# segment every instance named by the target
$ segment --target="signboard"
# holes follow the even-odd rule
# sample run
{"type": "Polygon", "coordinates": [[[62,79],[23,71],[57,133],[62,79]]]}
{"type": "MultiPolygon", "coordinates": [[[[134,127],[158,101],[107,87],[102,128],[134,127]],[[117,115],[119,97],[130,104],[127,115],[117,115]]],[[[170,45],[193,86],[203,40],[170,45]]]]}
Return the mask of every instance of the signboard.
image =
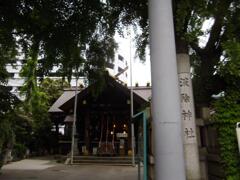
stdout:
{"type": "Polygon", "coordinates": [[[128,133],[116,133],[117,138],[127,138],[128,137],[128,133]]]}
{"type": "Polygon", "coordinates": [[[238,142],[239,151],[240,153],[240,123],[239,121],[236,125],[236,130],[238,142]]]}
{"type": "Polygon", "coordinates": [[[183,73],[179,73],[179,78],[180,92],[181,112],[181,117],[183,126],[184,140],[184,144],[196,144],[197,142],[196,128],[195,121],[195,117],[194,112],[192,91],[191,78],[190,73],[181,72],[183,73]]]}

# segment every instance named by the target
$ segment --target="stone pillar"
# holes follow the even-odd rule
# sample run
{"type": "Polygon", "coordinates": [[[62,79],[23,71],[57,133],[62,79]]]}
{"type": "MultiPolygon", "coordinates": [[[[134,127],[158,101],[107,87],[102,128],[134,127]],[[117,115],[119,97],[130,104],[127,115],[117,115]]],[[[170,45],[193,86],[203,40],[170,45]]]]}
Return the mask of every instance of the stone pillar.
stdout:
{"type": "Polygon", "coordinates": [[[184,180],[186,179],[185,175],[183,145],[180,103],[177,69],[175,43],[172,10],[172,1],[166,0],[149,0],[150,26],[150,53],[151,63],[152,85],[152,109],[154,140],[154,145],[155,179],[158,180],[184,180]]]}
{"type": "Polygon", "coordinates": [[[73,155],[75,156],[78,156],[79,154],[78,141],[78,139],[77,134],[74,139],[73,155]]]}
{"type": "Polygon", "coordinates": [[[185,159],[185,163],[186,173],[187,180],[199,180],[201,179],[200,168],[200,164],[198,147],[197,138],[196,128],[195,117],[194,105],[193,96],[192,85],[191,81],[190,68],[189,55],[184,53],[180,54],[177,54],[178,71],[180,90],[181,112],[182,123],[184,136],[183,139],[185,159]]]}
{"type": "MultiPolygon", "coordinates": [[[[79,155],[78,140],[78,134],[76,126],[76,124],[75,125],[73,129],[73,125],[72,123],[72,127],[71,125],[72,129],[70,130],[74,131],[74,138],[71,140],[75,142],[71,142],[73,143],[71,147],[72,149],[72,153],[71,151],[72,157],[73,159],[74,157],[75,156],[79,155]]],[[[73,160],[72,158],[71,160],[71,164],[73,164],[73,160]]],[[[76,123],[79,123],[79,121],[77,122],[76,123]]],[[[77,121],[77,119],[75,120],[77,121]]],[[[71,133],[73,133],[72,131],[71,133]]]]}

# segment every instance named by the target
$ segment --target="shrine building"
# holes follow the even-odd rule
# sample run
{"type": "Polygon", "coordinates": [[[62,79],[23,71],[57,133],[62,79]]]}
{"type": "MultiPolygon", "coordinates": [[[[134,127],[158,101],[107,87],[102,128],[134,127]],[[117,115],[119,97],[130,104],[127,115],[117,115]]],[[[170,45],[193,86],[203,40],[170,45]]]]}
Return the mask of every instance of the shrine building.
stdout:
{"type": "MultiPolygon", "coordinates": [[[[132,143],[131,142],[131,130],[130,89],[111,76],[107,75],[101,90],[96,91],[96,85],[92,84],[86,88],[80,89],[77,93],[77,108],[76,129],[77,135],[76,135],[78,151],[78,155],[99,156],[126,156],[131,154],[132,143]]],[[[49,110],[49,113],[55,129],[58,141],[58,151],[62,154],[69,154],[71,147],[71,141],[73,118],[74,107],[75,91],[71,89],[64,91],[64,92],[49,110]]],[[[134,87],[133,90],[134,113],[139,112],[149,105],[149,102],[151,94],[151,87],[147,86],[145,87],[134,87]]],[[[139,126],[135,126],[135,134],[140,130],[139,126]]]]}

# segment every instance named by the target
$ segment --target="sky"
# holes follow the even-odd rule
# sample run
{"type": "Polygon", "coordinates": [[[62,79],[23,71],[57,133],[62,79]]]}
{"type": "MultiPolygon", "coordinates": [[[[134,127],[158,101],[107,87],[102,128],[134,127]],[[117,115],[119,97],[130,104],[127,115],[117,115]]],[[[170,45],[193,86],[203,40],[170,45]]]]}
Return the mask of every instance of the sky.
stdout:
{"type": "MultiPolygon", "coordinates": [[[[130,58],[131,56],[133,70],[132,73],[132,79],[133,77],[132,83],[134,86],[137,82],[140,86],[145,86],[149,81],[151,84],[151,76],[150,53],[149,49],[146,55],[146,62],[141,62],[138,57],[137,59],[135,56],[136,49],[134,39],[133,41],[134,34],[132,29],[131,32],[131,36],[127,34],[125,30],[124,36],[126,37],[123,37],[118,34],[115,35],[115,39],[119,46],[119,50],[118,51],[128,62],[129,65],[130,63],[130,58]]],[[[203,32],[206,32],[201,36],[199,38],[199,45],[200,47],[204,47],[209,37],[209,35],[208,31],[212,26],[214,22],[214,20],[210,18],[210,19],[204,21],[202,28],[203,32]]],[[[128,78],[128,85],[130,85],[130,77],[129,75],[128,78]]],[[[130,69],[128,69],[128,74],[130,75],[130,69]]]]}
{"type": "MultiPolygon", "coordinates": [[[[134,44],[136,43],[133,40],[134,35],[132,31],[131,38],[130,35],[125,34],[125,37],[122,37],[118,34],[115,35],[115,39],[118,44],[119,48],[118,51],[128,62],[129,65],[130,63],[130,58],[131,56],[132,66],[132,83],[134,86],[137,82],[139,85],[140,86],[146,86],[146,85],[149,81],[151,84],[151,80],[150,61],[150,57],[149,52],[147,53],[145,62],[141,62],[140,59],[135,56],[136,48],[134,44]]],[[[128,77],[128,85],[130,85],[130,69],[129,67],[128,72],[129,76],[128,77]]]]}

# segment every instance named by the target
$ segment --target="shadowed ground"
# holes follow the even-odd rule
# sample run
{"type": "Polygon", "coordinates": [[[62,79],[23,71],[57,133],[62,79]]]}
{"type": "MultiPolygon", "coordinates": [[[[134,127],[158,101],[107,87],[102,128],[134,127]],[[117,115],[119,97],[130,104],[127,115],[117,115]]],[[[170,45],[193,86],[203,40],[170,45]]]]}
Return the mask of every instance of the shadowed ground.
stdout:
{"type": "Polygon", "coordinates": [[[137,168],[128,166],[115,166],[93,165],[74,165],[72,166],[68,165],[58,164],[53,161],[45,160],[32,159],[23,160],[6,165],[2,168],[0,176],[0,180],[76,180],[133,180],[137,180],[137,168]]]}

